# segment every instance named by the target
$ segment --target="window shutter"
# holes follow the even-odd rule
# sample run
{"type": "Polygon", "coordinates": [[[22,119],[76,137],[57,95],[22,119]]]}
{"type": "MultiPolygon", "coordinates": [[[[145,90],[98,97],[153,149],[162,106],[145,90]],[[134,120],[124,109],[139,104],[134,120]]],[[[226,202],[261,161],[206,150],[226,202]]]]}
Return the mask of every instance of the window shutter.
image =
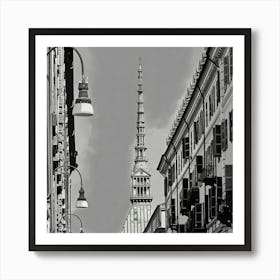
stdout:
{"type": "Polygon", "coordinates": [[[202,173],[203,167],[203,156],[196,156],[196,161],[197,173],[202,173]]]}
{"type": "Polygon", "coordinates": [[[201,130],[202,135],[205,131],[204,132],[205,124],[204,112],[202,109],[200,112],[200,116],[201,130]]]}
{"type": "MultiPolygon", "coordinates": [[[[183,178],[183,190],[188,190],[188,179],[187,178],[183,178]]],[[[186,198],[188,197],[186,196],[182,196],[186,198]]]]}
{"type": "Polygon", "coordinates": [[[195,228],[202,228],[202,204],[197,204],[195,207],[195,228]]]}
{"type": "Polygon", "coordinates": [[[182,194],[181,213],[184,215],[186,215],[188,210],[190,210],[189,199],[188,183],[188,179],[187,178],[183,178],[183,183],[182,194]]]}
{"type": "Polygon", "coordinates": [[[220,102],[220,73],[221,72],[217,71],[217,75],[216,88],[216,93],[217,107],[220,102]]]}
{"type": "Polygon", "coordinates": [[[232,80],[233,72],[233,48],[230,48],[230,82],[232,80]]]}
{"type": "Polygon", "coordinates": [[[197,143],[197,122],[194,122],[194,141],[196,145],[197,143]]]}
{"type": "Polygon", "coordinates": [[[222,141],[221,132],[221,125],[216,125],[214,129],[213,127],[214,140],[215,144],[214,149],[215,157],[220,157],[221,155],[222,143],[221,139],[222,141]]]}
{"type": "Polygon", "coordinates": [[[204,203],[205,207],[204,211],[205,215],[205,221],[206,225],[208,223],[209,215],[209,195],[205,195],[205,205],[204,203]]]}
{"type": "Polygon", "coordinates": [[[226,91],[227,87],[227,86],[229,83],[229,60],[227,55],[225,58],[224,56],[224,91],[226,91]]]}
{"type": "Polygon", "coordinates": [[[168,186],[171,187],[172,185],[172,170],[170,167],[168,170],[168,186]]]}
{"type": "Polygon", "coordinates": [[[223,152],[225,149],[225,133],[224,129],[225,131],[224,126],[224,120],[222,120],[221,127],[221,148],[223,152]]]}
{"type": "Polygon", "coordinates": [[[171,201],[171,225],[177,224],[176,223],[176,215],[175,211],[176,213],[175,204],[175,199],[172,198],[171,201]]]}
{"type": "Polygon", "coordinates": [[[225,165],[225,179],[226,187],[226,191],[232,191],[232,165],[225,165]]]}
{"type": "Polygon", "coordinates": [[[199,188],[197,187],[193,188],[192,187],[191,194],[191,204],[194,205],[198,203],[199,203],[199,188]]]}
{"type": "Polygon", "coordinates": [[[172,185],[175,180],[175,164],[173,164],[172,167],[172,177],[171,175],[172,179],[172,185]]]}
{"type": "Polygon", "coordinates": [[[233,111],[229,112],[229,124],[230,128],[229,129],[230,135],[229,139],[230,137],[230,142],[234,141],[233,140],[233,111]]]}
{"type": "Polygon", "coordinates": [[[193,186],[192,173],[190,173],[189,176],[190,184],[190,188],[194,187],[193,186]]]}
{"type": "Polygon", "coordinates": [[[225,146],[225,150],[227,150],[228,146],[228,124],[227,119],[225,119],[224,124],[224,132],[225,138],[224,142],[225,146]]]}
{"type": "Polygon", "coordinates": [[[216,178],[217,190],[217,204],[220,205],[222,200],[222,177],[218,177],[216,178]]]}
{"type": "Polygon", "coordinates": [[[164,195],[166,198],[167,194],[167,177],[165,177],[164,182],[164,195]]]}
{"type": "Polygon", "coordinates": [[[217,199],[216,194],[216,187],[215,185],[211,187],[210,192],[210,217],[213,218],[217,215],[216,210],[217,210],[216,203],[217,199]]]}
{"type": "Polygon", "coordinates": [[[183,158],[186,159],[190,158],[189,157],[189,151],[190,153],[189,148],[189,137],[186,137],[182,139],[183,154],[183,158]]]}

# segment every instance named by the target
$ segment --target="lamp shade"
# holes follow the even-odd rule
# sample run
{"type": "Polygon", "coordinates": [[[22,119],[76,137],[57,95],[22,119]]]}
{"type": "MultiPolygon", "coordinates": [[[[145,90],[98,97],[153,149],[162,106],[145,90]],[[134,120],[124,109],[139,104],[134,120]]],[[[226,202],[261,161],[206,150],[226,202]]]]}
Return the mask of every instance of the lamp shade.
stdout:
{"type": "Polygon", "coordinates": [[[84,79],[83,81],[79,83],[79,88],[78,86],[79,92],[78,98],[75,100],[75,104],[73,110],[73,115],[76,116],[92,116],[94,113],[93,108],[91,103],[91,99],[88,96],[88,84],[84,79]]]}
{"type": "Polygon", "coordinates": [[[81,187],[79,191],[79,196],[76,203],[76,208],[88,208],[88,203],[84,195],[84,189],[81,187]]]}

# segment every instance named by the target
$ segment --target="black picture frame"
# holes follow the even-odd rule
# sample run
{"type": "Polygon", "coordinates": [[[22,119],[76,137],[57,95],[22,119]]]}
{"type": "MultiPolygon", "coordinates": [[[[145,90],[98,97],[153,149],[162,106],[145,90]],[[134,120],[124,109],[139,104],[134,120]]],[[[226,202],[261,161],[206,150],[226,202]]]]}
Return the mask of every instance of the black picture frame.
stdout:
{"type": "Polygon", "coordinates": [[[70,29],[32,28],[29,31],[29,250],[32,251],[250,251],[251,249],[251,29],[246,28],[230,29],[226,28],[208,29],[201,28],[193,29],[70,29]],[[245,224],[244,241],[243,245],[169,245],[71,245],[40,245],[36,244],[35,227],[35,194],[36,190],[35,185],[35,171],[36,167],[35,156],[36,145],[35,138],[35,102],[36,98],[35,85],[35,40],[38,35],[112,35],[178,35],[182,36],[191,35],[238,35],[244,36],[245,47],[244,51],[245,57],[244,62],[245,98],[245,119],[244,160],[245,174],[244,182],[245,186],[244,201],[244,218],[245,224]]]}

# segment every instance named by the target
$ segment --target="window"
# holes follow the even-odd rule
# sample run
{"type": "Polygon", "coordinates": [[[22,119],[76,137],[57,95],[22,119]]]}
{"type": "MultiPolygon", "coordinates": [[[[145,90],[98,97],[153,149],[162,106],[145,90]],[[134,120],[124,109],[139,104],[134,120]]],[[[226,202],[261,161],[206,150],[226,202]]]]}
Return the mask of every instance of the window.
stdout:
{"type": "Polygon", "coordinates": [[[213,129],[213,135],[214,135],[213,137],[215,142],[214,149],[214,156],[216,157],[220,157],[221,155],[222,146],[221,137],[222,139],[221,134],[221,125],[216,125],[213,129]]]}
{"type": "Polygon", "coordinates": [[[197,122],[194,122],[194,144],[197,144],[198,140],[197,127],[197,122]]]}
{"type": "Polygon", "coordinates": [[[211,187],[210,192],[210,217],[213,218],[217,215],[216,198],[217,200],[216,193],[216,189],[215,185],[211,187]]]}
{"type": "Polygon", "coordinates": [[[204,113],[202,109],[200,112],[200,121],[201,133],[201,137],[202,135],[205,131],[204,130],[205,123],[204,118],[204,113]]]}
{"type": "Polygon", "coordinates": [[[173,164],[172,167],[172,185],[175,180],[175,164],[173,164]]]}
{"type": "Polygon", "coordinates": [[[229,83],[229,59],[227,55],[225,58],[224,56],[224,92],[226,92],[227,86],[229,83]]]}
{"type": "Polygon", "coordinates": [[[233,139],[233,111],[232,111],[230,112],[229,113],[229,131],[230,135],[229,137],[231,143],[233,139]]]}
{"type": "Polygon", "coordinates": [[[230,80],[232,80],[233,72],[233,48],[230,48],[230,55],[229,53],[230,59],[230,80]]]}
{"type": "Polygon", "coordinates": [[[232,191],[232,165],[225,165],[225,177],[226,191],[232,191]]]}
{"type": "Polygon", "coordinates": [[[171,223],[172,225],[176,224],[176,212],[175,203],[175,199],[172,198],[171,201],[171,223]]]}
{"type": "Polygon", "coordinates": [[[227,87],[230,83],[232,79],[233,73],[233,59],[232,48],[230,48],[229,54],[225,57],[224,58],[224,92],[226,92],[227,87]]]}
{"type": "Polygon", "coordinates": [[[171,187],[172,185],[172,170],[170,167],[168,170],[168,186],[171,187]]]}
{"type": "Polygon", "coordinates": [[[196,161],[197,173],[202,173],[203,167],[203,156],[196,156],[196,161]]]}
{"type": "Polygon", "coordinates": [[[187,178],[183,178],[182,191],[182,195],[181,199],[182,199],[180,204],[181,208],[181,212],[184,216],[185,215],[188,213],[186,212],[190,210],[189,196],[188,185],[188,180],[187,178]]]}
{"type": "Polygon", "coordinates": [[[205,113],[206,117],[206,126],[208,126],[208,108],[207,101],[205,105],[206,111],[205,113]]]}
{"type": "Polygon", "coordinates": [[[195,207],[195,228],[202,228],[202,204],[197,204],[195,207]]]}
{"type": "Polygon", "coordinates": [[[191,139],[190,148],[190,152],[192,155],[192,131],[190,135],[191,139]]]}
{"type": "Polygon", "coordinates": [[[219,71],[217,71],[217,75],[216,88],[216,94],[217,108],[220,102],[220,75],[219,71]]]}
{"type": "Polygon", "coordinates": [[[164,195],[166,198],[167,194],[167,182],[168,180],[167,179],[169,178],[165,177],[164,180],[164,195]]]}
{"type": "Polygon", "coordinates": [[[226,151],[228,146],[228,134],[227,119],[226,119],[222,121],[221,128],[221,141],[222,151],[226,151]]]}

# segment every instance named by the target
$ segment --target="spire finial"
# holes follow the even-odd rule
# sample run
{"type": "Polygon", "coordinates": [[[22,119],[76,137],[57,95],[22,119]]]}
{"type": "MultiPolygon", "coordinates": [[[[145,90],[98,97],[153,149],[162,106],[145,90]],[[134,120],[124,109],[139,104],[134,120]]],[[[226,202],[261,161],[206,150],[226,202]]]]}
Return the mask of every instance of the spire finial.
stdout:
{"type": "Polygon", "coordinates": [[[142,71],[142,59],[140,56],[138,60],[139,60],[139,66],[138,71],[142,71]]]}

